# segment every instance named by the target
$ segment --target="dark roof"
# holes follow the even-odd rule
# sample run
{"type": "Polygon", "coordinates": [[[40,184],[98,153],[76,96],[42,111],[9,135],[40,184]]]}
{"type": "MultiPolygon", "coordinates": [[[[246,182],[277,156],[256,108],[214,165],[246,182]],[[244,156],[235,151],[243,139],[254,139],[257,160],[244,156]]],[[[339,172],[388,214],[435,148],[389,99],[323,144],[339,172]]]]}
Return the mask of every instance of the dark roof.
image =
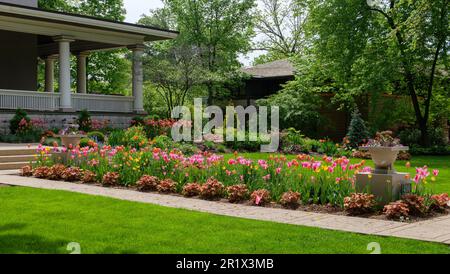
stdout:
{"type": "Polygon", "coordinates": [[[118,24],[137,27],[142,28],[155,30],[160,31],[168,32],[178,34],[180,33],[177,31],[159,28],[154,26],[149,26],[137,24],[130,23],[126,22],[116,21],[110,19],[102,18],[91,16],[83,15],[72,13],[57,11],[44,9],[33,7],[15,4],[9,3],[0,2],[0,5],[9,6],[26,9],[40,11],[56,14],[71,16],[90,19],[113,23],[118,24]]]}
{"type": "Polygon", "coordinates": [[[287,77],[291,77],[295,75],[295,69],[292,63],[287,59],[283,59],[275,61],[246,68],[242,68],[241,71],[250,75],[254,78],[268,78],[287,77]]]}

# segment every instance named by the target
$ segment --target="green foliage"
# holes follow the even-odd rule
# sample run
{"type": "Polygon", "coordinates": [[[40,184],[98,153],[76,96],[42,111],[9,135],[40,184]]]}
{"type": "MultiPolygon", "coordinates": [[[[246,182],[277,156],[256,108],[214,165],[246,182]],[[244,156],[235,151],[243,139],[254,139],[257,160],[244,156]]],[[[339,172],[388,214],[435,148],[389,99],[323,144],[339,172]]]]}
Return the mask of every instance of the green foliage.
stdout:
{"type": "Polygon", "coordinates": [[[238,59],[238,54],[247,52],[250,48],[250,43],[251,39],[254,34],[253,27],[254,22],[253,11],[255,4],[255,0],[164,0],[165,6],[171,11],[177,23],[178,29],[181,33],[179,40],[191,47],[194,47],[199,53],[199,60],[201,67],[205,72],[202,76],[208,92],[208,103],[211,104],[213,99],[221,95],[223,91],[219,87],[224,83],[237,71],[240,66],[238,59]]]}
{"type": "Polygon", "coordinates": [[[105,135],[101,132],[97,131],[92,131],[87,134],[87,137],[97,142],[104,143],[106,138],[105,139],[105,135]]]}
{"type": "Polygon", "coordinates": [[[79,128],[79,130],[85,132],[89,132],[92,128],[92,121],[90,113],[85,109],[80,112],[79,112],[78,116],[77,121],[79,128]]]}
{"type": "Polygon", "coordinates": [[[80,147],[88,147],[91,145],[89,145],[92,140],[89,138],[82,138],[80,141],[80,147]]]}
{"type": "Polygon", "coordinates": [[[319,137],[318,135],[320,126],[325,122],[318,112],[322,104],[322,100],[318,92],[313,87],[313,79],[306,77],[303,75],[298,75],[295,81],[288,82],[284,87],[282,91],[265,99],[258,100],[256,104],[264,106],[279,106],[280,110],[280,128],[288,128],[292,127],[301,130],[306,135],[310,137],[319,137]]]}
{"type": "Polygon", "coordinates": [[[137,149],[139,149],[145,147],[148,143],[148,141],[144,128],[140,126],[134,126],[129,128],[125,131],[125,132],[124,136],[127,144],[127,146],[137,149]]]}
{"type": "Polygon", "coordinates": [[[335,100],[352,106],[361,95],[386,93],[410,96],[414,109],[415,120],[421,131],[421,144],[429,144],[428,126],[433,95],[441,93],[445,83],[439,71],[448,69],[449,17],[449,6],[447,0],[431,1],[425,0],[411,1],[407,0],[391,1],[378,1],[334,0],[326,1],[312,0],[308,2],[309,15],[306,29],[317,64],[324,67],[327,73],[335,82],[339,89],[335,96],[335,100]],[[374,3],[374,7],[367,4],[374,3]]]}
{"type": "Polygon", "coordinates": [[[362,118],[361,114],[357,108],[356,107],[352,114],[352,118],[348,129],[347,137],[349,141],[349,146],[353,148],[357,148],[360,145],[368,141],[369,137],[369,133],[366,127],[365,122],[362,118]]]}
{"type": "Polygon", "coordinates": [[[114,147],[117,146],[124,146],[127,144],[127,140],[125,135],[125,131],[121,129],[116,129],[112,131],[111,131],[108,137],[108,144],[114,147]]]}
{"type": "Polygon", "coordinates": [[[16,134],[17,133],[19,129],[19,125],[21,122],[22,121],[26,121],[26,123],[28,123],[30,122],[30,118],[29,118],[27,113],[25,110],[18,108],[17,110],[16,108],[15,114],[11,120],[10,119],[10,124],[9,128],[11,133],[14,134],[16,134]]]}

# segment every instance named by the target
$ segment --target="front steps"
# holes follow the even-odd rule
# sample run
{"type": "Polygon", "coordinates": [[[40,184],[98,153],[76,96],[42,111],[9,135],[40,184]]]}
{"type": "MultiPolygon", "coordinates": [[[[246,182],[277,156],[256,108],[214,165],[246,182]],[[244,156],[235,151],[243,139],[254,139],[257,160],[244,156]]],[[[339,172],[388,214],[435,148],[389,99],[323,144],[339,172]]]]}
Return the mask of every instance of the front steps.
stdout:
{"type": "Polygon", "coordinates": [[[35,160],[36,150],[35,148],[30,148],[0,147],[0,170],[17,170],[35,160]]]}

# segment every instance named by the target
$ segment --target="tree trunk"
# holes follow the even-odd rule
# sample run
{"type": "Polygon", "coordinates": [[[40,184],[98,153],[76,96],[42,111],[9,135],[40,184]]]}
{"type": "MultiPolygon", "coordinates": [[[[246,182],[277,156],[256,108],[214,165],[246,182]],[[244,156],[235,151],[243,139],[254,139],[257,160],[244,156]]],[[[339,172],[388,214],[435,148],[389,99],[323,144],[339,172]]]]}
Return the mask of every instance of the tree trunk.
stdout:
{"type": "Polygon", "coordinates": [[[214,105],[213,104],[213,98],[214,94],[213,85],[210,83],[209,82],[207,87],[208,89],[208,97],[207,102],[208,106],[214,105]]]}

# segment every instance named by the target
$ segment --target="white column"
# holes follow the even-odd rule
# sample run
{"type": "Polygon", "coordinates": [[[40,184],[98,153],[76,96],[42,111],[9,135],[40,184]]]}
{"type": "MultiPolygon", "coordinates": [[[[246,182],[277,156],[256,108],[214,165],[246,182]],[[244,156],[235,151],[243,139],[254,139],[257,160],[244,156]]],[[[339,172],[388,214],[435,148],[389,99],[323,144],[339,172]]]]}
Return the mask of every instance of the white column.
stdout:
{"type": "Polygon", "coordinates": [[[59,91],[61,95],[60,100],[60,107],[62,111],[66,111],[68,112],[73,111],[72,105],[71,90],[71,80],[70,59],[71,55],[70,48],[70,43],[74,41],[74,40],[67,37],[60,36],[53,39],[59,43],[59,91]]]}
{"type": "Polygon", "coordinates": [[[134,111],[137,113],[145,113],[144,107],[143,86],[143,73],[142,60],[144,49],[144,45],[136,45],[128,48],[133,51],[133,65],[132,73],[133,83],[132,87],[134,99],[134,111]]]}
{"type": "Polygon", "coordinates": [[[87,92],[87,85],[86,74],[87,76],[86,69],[86,62],[88,54],[89,53],[81,52],[77,54],[77,93],[86,94],[87,92]]]}
{"type": "Polygon", "coordinates": [[[56,56],[52,55],[45,57],[45,92],[54,92],[54,63],[57,58],[56,56]]]}

